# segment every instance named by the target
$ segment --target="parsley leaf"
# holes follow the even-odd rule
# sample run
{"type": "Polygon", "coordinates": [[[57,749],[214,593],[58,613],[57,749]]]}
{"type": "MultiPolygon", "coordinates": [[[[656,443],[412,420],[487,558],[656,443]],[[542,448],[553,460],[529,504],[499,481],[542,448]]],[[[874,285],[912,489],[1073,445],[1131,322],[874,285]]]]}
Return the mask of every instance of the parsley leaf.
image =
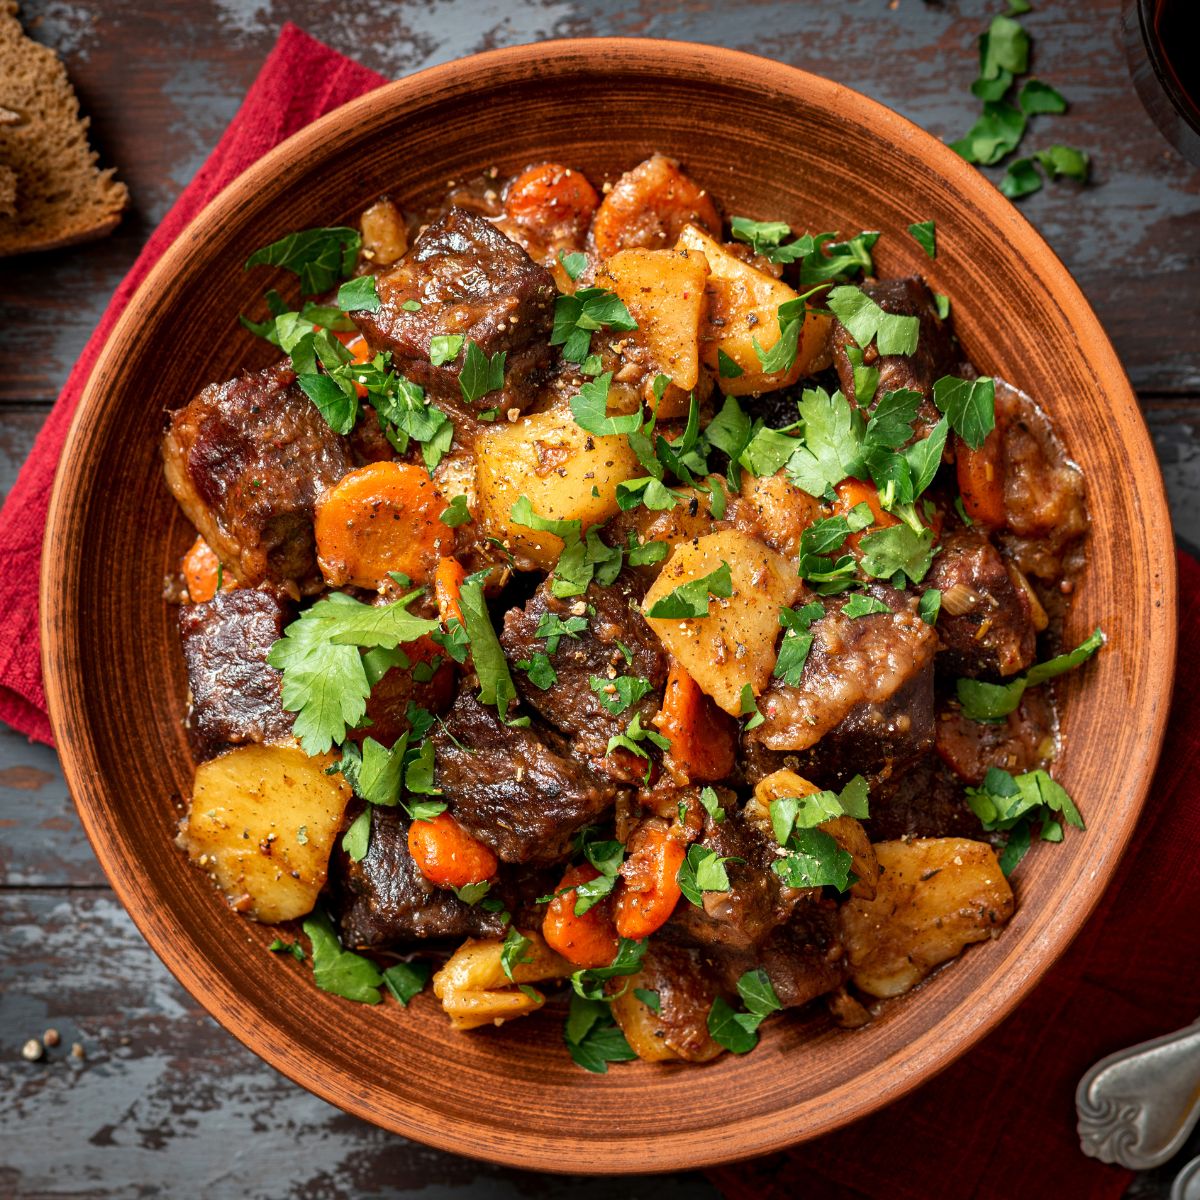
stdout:
{"type": "Polygon", "coordinates": [[[995,426],[994,379],[987,377],[970,380],[945,375],[934,383],[933,398],[938,409],[946,415],[952,429],[974,450],[979,449],[995,426]]]}
{"type": "Polygon", "coordinates": [[[588,620],[582,616],[570,616],[565,619],[551,611],[546,611],[542,615],[534,636],[546,639],[546,652],[551,655],[557,652],[560,639],[565,635],[577,640],[579,633],[588,628],[588,620]]]}
{"type": "Polygon", "coordinates": [[[361,235],[350,227],[322,227],[292,233],[254,252],[245,263],[246,270],[257,265],[278,266],[299,276],[302,293],[306,295],[316,295],[329,290],[341,279],[350,276],[354,269],[361,246],[361,235]]]}
{"type": "Polygon", "coordinates": [[[376,1004],[382,1000],[379,988],[384,982],[383,976],[371,960],[343,949],[330,919],[321,909],[315,909],[303,922],[303,930],[310,940],[315,984],[322,990],[358,1002],[376,1004]]]}
{"type": "Polygon", "coordinates": [[[801,443],[787,432],[763,426],[754,433],[746,447],[738,457],[737,462],[756,477],[772,476],[782,469],[801,443]]]}
{"type": "Polygon", "coordinates": [[[558,253],[558,258],[566,273],[573,282],[577,280],[587,265],[587,255],[578,251],[569,253],[561,249],[558,253]]]}
{"type": "Polygon", "coordinates": [[[779,622],[785,630],[773,672],[774,676],[781,679],[785,685],[796,687],[800,685],[807,659],[814,637],[810,629],[812,622],[825,614],[824,606],[819,602],[813,602],[799,609],[789,608],[782,609],[779,614],[779,622]]]}
{"type": "Polygon", "coordinates": [[[623,331],[635,330],[637,326],[625,305],[615,293],[602,288],[581,288],[572,295],[560,295],[556,300],[550,345],[563,345],[562,357],[570,362],[581,363],[588,357],[592,332],[605,327],[623,331]]]}
{"type": "Polygon", "coordinates": [[[387,606],[366,605],[342,593],[333,593],[316,602],[285,628],[283,637],[275,642],[268,653],[268,663],[283,673],[282,704],[286,711],[297,713],[293,731],[309,755],[324,753],[344,739],[347,726],[357,726],[365,714],[370,684],[359,648],[382,647],[390,649],[436,630],[438,622],[414,616],[406,609],[418,593],[414,592],[387,606]]]}
{"type": "Polygon", "coordinates": [[[1089,172],[1089,157],[1084,151],[1057,144],[1036,153],[1036,157],[1052,180],[1064,176],[1086,183],[1089,172]]]}
{"type": "Polygon", "coordinates": [[[522,493],[511,507],[509,517],[515,523],[538,532],[549,533],[562,539],[566,542],[578,541],[581,536],[582,521],[578,520],[557,520],[543,517],[536,513],[528,497],[522,493]]]}
{"type": "Polygon", "coordinates": [[[655,1015],[661,1015],[661,998],[660,993],[656,990],[640,988],[634,988],[633,990],[635,997],[648,1007],[655,1015]]]}
{"type": "Polygon", "coordinates": [[[609,1062],[629,1061],[637,1057],[620,1030],[616,1025],[608,1006],[601,1000],[572,995],[570,1008],[564,1031],[564,1040],[572,1059],[577,1065],[590,1072],[600,1074],[607,1073],[609,1062]]]}
{"type": "Polygon", "coordinates": [[[1082,829],[1085,823],[1069,794],[1044,770],[1037,770],[1014,777],[1009,772],[993,767],[988,770],[981,787],[966,789],[968,803],[987,831],[1009,831],[1009,841],[1000,859],[1000,867],[1007,877],[1028,851],[1031,840],[1031,826],[1035,821],[1041,824],[1041,840],[1062,841],[1063,827],[1056,817],[1061,816],[1066,823],[1082,829]]]}
{"type": "Polygon", "coordinates": [[[865,572],[875,578],[889,579],[902,570],[913,583],[919,583],[928,571],[933,559],[933,532],[930,528],[913,529],[911,525],[903,522],[897,525],[864,534],[858,545],[862,556],[859,564],[865,572]]]}
{"type": "Polygon", "coordinates": [[[734,215],[731,219],[731,232],[734,239],[749,244],[755,253],[761,254],[773,262],[781,260],[771,257],[785,238],[791,235],[791,228],[783,221],[760,222],[734,215]]]}
{"type": "Polygon", "coordinates": [[[752,345],[763,371],[770,374],[790,371],[795,362],[798,351],[799,339],[806,313],[806,304],[803,296],[780,304],[777,310],[777,317],[780,333],[778,341],[768,350],[764,350],[756,337],[752,338],[752,345]]]}
{"type": "Polygon", "coordinates": [[[788,840],[785,856],[774,861],[771,868],[788,886],[800,888],[826,886],[833,886],[839,891],[845,891],[850,885],[852,858],[829,834],[818,828],[796,828],[788,840]]]}
{"type": "Polygon", "coordinates": [[[1039,191],[1043,185],[1042,180],[1034,164],[1034,160],[1027,158],[1020,158],[1010,163],[998,186],[1000,191],[1007,197],[1014,200],[1039,191]]]}
{"type": "Polygon", "coordinates": [[[462,349],[465,338],[461,335],[433,335],[430,340],[429,358],[433,366],[441,366],[457,358],[462,349]]]}
{"type": "Polygon", "coordinates": [[[1066,99],[1053,87],[1036,79],[1029,79],[1022,88],[1018,100],[1019,107],[1028,116],[1047,113],[1056,114],[1065,112],[1067,107],[1066,99]]]}
{"type": "Polygon", "coordinates": [[[644,678],[624,675],[609,679],[600,676],[592,675],[589,682],[601,705],[611,714],[618,715],[643,698],[653,690],[649,681],[644,678]]]}
{"type": "Polygon", "coordinates": [[[453,497],[450,503],[439,515],[439,520],[449,527],[454,528],[471,522],[472,518],[467,502],[466,494],[460,494],[453,497]]]}
{"type": "Polygon", "coordinates": [[[951,148],[968,162],[989,165],[995,164],[1017,147],[1023,136],[1028,122],[1025,114],[1005,101],[998,99],[985,100],[982,114],[964,137],[950,144],[951,148]]]}
{"type": "Polygon", "coordinates": [[[789,480],[814,497],[821,498],[833,486],[845,478],[859,462],[864,429],[863,418],[857,409],[853,409],[839,390],[831,396],[822,388],[804,390],[799,406],[800,415],[804,422],[804,444],[796,449],[786,465],[786,473],[789,480]]]}
{"type": "Polygon", "coordinates": [[[726,817],[725,809],[721,806],[716,791],[710,786],[706,786],[701,789],[700,796],[700,803],[715,824],[722,823],[726,817]]]}
{"type": "Polygon", "coordinates": [[[730,565],[722,561],[719,567],[707,575],[690,580],[658,599],[646,612],[646,617],[660,619],[694,619],[708,616],[710,609],[710,597],[730,598],[733,593],[730,565]]]}
{"type": "Polygon", "coordinates": [[[459,377],[459,388],[467,403],[473,403],[492,392],[502,389],[504,385],[504,373],[507,351],[499,351],[489,358],[475,341],[468,341],[463,363],[459,377]]]}
{"type": "Polygon", "coordinates": [[[795,830],[813,828],[828,820],[843,816],[850,816],[858,820],[869,818],[868,797],[868,785],[862,775],[856,775],[846,785],[840,794],[825,790],[810,793],[802,797],[786,796],[771,800],[769,807],[773,834],[780,845],[787,848],[795,830]]]}
{"type": "Polygon", "coordinates": [[[306,954],[302,946],[297,942],[286,942],[277,937],[267,947],[270,952],[286,952],[291,954],[297,961],[302,962],[307,958],[306,954]]]}
{"type": "Polygon", "coordinates": [[[1006,72],[1013,76],[1023,74],[1028,70],[1030,43],[1029,35],[1018,22],[1005,15],[997,15],[993,19],[987,32],[980,37],[980,76],[985,79],[996,79],[1006,72]]]}
{"type": "Polygon", "coordinates": [[[649,755],[641,743],[648,741],[662,750],[669,750],[670,744],[668,739],[652,730],[644,729],[641,724],[641,714],[637,713],[622,733],[610,737],[606,747],[606,754],[610,754],[614,749],[623,748],[648,761],[649,755]]]}
{"type": "Polygon", "coordinates": [[[923,592],[918,605],[918,614],[926,624],[932,626],[936,624],[941,607],[942,599],[942,594],[940,590],[935,588],[930,588],[923,592]]]}
{"type": "Polygon", "coordinates": [[[881,355],[912,355],[916,350],[919,334],[919,317],[888,314],[869,296],[859,288],[851,286],[840,286],[830,291],[827,302],[828,307],[841,322],[860,347],[864,349],[874,340],[881,355]]]}
{"type": "Polygon", "coordinates": [[[532,955],[529,951],[532,944],[529,938],[520,933],[514,925],[510,925],[506,933],[502,947],[500,959],[504,973],[510,981],[514,981],[513,971],[515,967],[532,961],[532,955]]]}
{"type": "Polygon", "coordinates": [[[347,311],[377,312],[382,304],[377,292],[375,275],[366,274],[353,279],[341,285],[337,294],[336,303],[338,308],[347,311]]]}
{"type": "Polygon", "coordinates": [[[432,971],[430,964],[418,962],[399,962],[383,970],[383,982],[392,996],[403,1006],[407,1006],[408,1002],[423,990],[431,977],[432,971]]]}
{"type": "Polygon", "coordinates": [[[587,432],[600,436],[636,433],[642,426],[642,410],[626,415],[608,416],[608,395],[613,375],[610,370],[582,385],[577,395],[571,398],[570,407],[576,423],[587,432]]]}
{"type": "Polygon", "coordinates": [[[930,260],[936,260],[937,254],[935,222],[932,220],[916,223],[908,225],[908,231],[921,246],[930,260]]]}
{"type": "Polygon", "coordinates": [[[737,984],[737,989],[749,1011],[737,1012],[721,996],[715,999],[707,1020],[707,1027],[714,1040],[733,1053],[742,1054],[752,1050],[758,1043],[758,1029],[764,1019],[772,1013],[782,1009],[782,1005],[764,968],[756,968],[742,975],[737,984]]]}
{"type": "Polygon", "coordinates": [[[751,684],[747,682],[743,686],[739,695],[739,707],[740,715],[750,717],[743,728],[747,731],[752,730],[763,724],[765,719],[761,712],[759,711],[751,684]]]}
{"type": "Polygon", "coordinates": [[[852,619],[859,618],[869,615],[894,612],[887,605],[875,598],[864,594],[856,594],[849,599],[842,608],[842,613],[847,617],[852,619]]]}
{"type": "Polygon", "coordinates": [[[517,693],[502,649],[494,631],[483,594],[483,583],[488,573],[485,569],[467,577],[460,588],[460,603],[464,624],[470,644],[472,662],[480,684],[479,701],[485,705],[494,704],[501,719],[506,721],[509,706],[516,698],[517,693]]]}
{"type": "Polygon", "coordinates": [[[812,249],[801,259],[800,282],[802,287],[808,287],[828,281],[843,279],[853,275],[874,273],[872,251],[880,236],[879,232],[863,232],[846,241],[837,242],[833,233],[821,233],[812,239],[812,249]]]}
{"type": "Polygon", "coordinates": [[[537,652],[531,658],[518,661],[515,665],[520,669],[525,671],[530,682],[543,691],[548,689],[556,683],[558,678],[549,658],[545,653],[537,652]]]}
{"type": "Polygon", "coordinates": [[[980,680],[962,678],[957,681],[956,692],[964,713],[968,718],[978,721],[990,721],[1002,719],[1018,707],[1025,691],[1071,670],[1085,662],[1103,646],[1106,639],[1102,630],[1098,627],[1091,636],[1071,651],[1034,666],[1023,675],[1003,684],[995,684],[980,680]]]}
{"type": "Polygon", "coordinates": [[[743,368],[723,350],[718,349],[718,376],[723,379],[731,379],[741,377],[744,373],[743,368]]]}
{"type": "Polygon", "coordinates": [[[686,857],[679,867],[676,878],[683,896],[696,906],[703,908],[703,892],[726,892],[731,887],[725,865],[731,858],[718,856],[716,851],[694,842],[688,849],[686,857]]]}
{"type": "Polygon", "coordinates": [[[619,941],[617,953],[610,964],[605,967],[578,970],[571,975],[573,992],[584,999],[599,1000],[604,997],[604,982],[612,978],[635,974],[640,968],[647,945],[646,940],[638,941],[623,937],[619,941]]]}

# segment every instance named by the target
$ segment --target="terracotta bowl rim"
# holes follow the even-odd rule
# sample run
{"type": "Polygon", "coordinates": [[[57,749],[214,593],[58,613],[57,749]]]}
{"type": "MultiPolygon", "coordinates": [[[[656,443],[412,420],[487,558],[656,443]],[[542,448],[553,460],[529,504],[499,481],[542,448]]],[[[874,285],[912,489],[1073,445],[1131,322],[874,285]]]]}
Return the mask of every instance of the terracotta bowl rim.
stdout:
{"type": "MultiPolygon", "coordinates": [[[[55,481],[47,524],[46,547],[60,542],[71,519],[71,500],[87,448],[86,425],[105,402],[106,375],[135,337],[138,303],[170,283],[176,257],[224,220],[239,195],[268,185],[280,168],[320,153],[344,123],[362,113],[381,123],[405,106],[422,107],[433,97],[518,81],[525,67],[553,68],[560,74],[583,62],[592,70],[616,55],[624,75],[645,74],[667,63],[691,82],[719,71],[739,83],[768,89],[783,103],[795,95],[830,111],[850,110],[870,121],[884,141],[920,141],[932,174],[955,181],[1008,244],[1047,265],[1037,273],[1069,313],[1074,329],[1086,331],[1093,371],[1141,423],[1142,451],[1153,453],[1134,393],[1106,335],[1071,274],[1037,231],[987,179],[936,138],[881,103],[827,78],[743,51],[684,41],[620,37],[556,39],[483,52],[418,71],[351,101],[286,139],[228,185],[193,219],[138,287],[101,351],[73,419],[55,481]]],[[[1001,1023],[1036,985],[1084,925],[1113,876],[1147,794],[1165,733],[1175,660],[1176,567],[1165,489],[1159,472],[1144,535],[1147,556],[1161,579],[1161,616],[1153,630],[1154,648],[1164,665],[1142,760],[1130,764],[1126,788],[1131,800],[1120,828],[1106,828],[1108,857],[1070,913],[1059,915],[1016,967],[1010,966],[998,988],[937,1045],[928,1045],[907,1073],[894,1072],[871,1096],[855,1096],[849,1086],[828,1094],[842,1100],[839,1110],[800,1129],[767,1115],[747,1120],[744,1148],[704,1154],[666,1129],[653,1145],[639,1145],[637,1170],[664,1171],[700,1167],[765,1153],[837,1129],[883,1107],[937,1074],[1001,1023]]],[[[71,623],[54,602],[61,580],[54,554],[45,553],[40,583],[41,633],[46,697],[65,776],[87,835],[119,899],[154,950],[185,988],[231,1033],[280,1072],[341,1109],[441,1149],[517,1166],[577,1173],[568,1151],[521,1132],[497,1130],[497,1141],[482,1150],[451,1127],[409,1109],[383,1111],[364,1094],[364,1085],[330,1068],[305,1071],[267,1021],[240,1003],[226,1005],[199,986],[196,973],[151,921],[151,904],[118,867],[118,848],[99,820],[106,788],[90,771],[80,731],[87,720],[65,683],[78,665],[52,661],[51,648],[70,636],[71,623]]],[[[594,1173],[621,1173],[621,1162],[591,1167],[594,1173]]]]}

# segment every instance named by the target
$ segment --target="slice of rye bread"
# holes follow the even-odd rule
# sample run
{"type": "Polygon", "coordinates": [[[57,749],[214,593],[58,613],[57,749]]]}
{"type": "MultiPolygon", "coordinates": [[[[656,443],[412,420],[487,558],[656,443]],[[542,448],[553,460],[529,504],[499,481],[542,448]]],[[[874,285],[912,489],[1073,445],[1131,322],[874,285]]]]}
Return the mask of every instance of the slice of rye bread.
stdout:
{"type": "Polygon", "coordinates": [[[113,178],[114,170],[96,168],[97,156],[87,141],[88,119],[80,117],[78,100],[57,54],[27,37],[19,24],[15,0],[0,0],[0,257],[59,247],[103,236],[114,229],[129,200],[126,186],[113,178]]]}

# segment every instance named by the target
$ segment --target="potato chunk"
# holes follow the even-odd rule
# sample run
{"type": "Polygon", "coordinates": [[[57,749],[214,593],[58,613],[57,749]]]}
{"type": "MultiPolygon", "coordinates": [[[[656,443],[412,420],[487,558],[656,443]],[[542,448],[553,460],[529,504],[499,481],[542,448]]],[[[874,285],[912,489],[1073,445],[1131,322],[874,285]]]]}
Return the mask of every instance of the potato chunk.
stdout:
{"type": "Polygon", "coordinates": [[[519,985],[568,977],[575,968],[549,948],[538,933],[530,931],[525,933],[530,943],[521,956],[528,960],[512,964],[512,981],[504,972],[501,960],[503,942],[498,939],[467,939],[433,977],[433,990],[448,1015],[454,1028],[466,1030],[489,1024],[499,1025],[508,1019],[529,1014],[542,1006],[545,996],[521,991],[519,985]]]}
{"type": "Polygon", "coordinates": [[[181,826],[178,843],[196,865],[207,871],[234,908],[266,924],[289,920],[309,913],[326,879],[329,857],[352,791],[341,776],[324,774],[333,756],[308,757],[299,747],[280,745],[247,745],[229,751],[197,767],[189,811],[181,826]]]}
{"type": "Polygon", "coordinates": [[[510,517],[512,506],[523,495],[528,497],[537,516],[554,520],[581,520],[583,529],[605,521],[617,512],[616,486],[642,472],[628,441],[622,436],[598,437],[579,428],[569,410],[553,410],[498,424],[482,433],[475,444],[478,513],[488,533],[500,538],[525,564],[545,569],[552,568],[564,546],[561,538],[516,524],[510,517]]]}
{"type": "Polygon", "coordinates": [[[1014,912],[1014,897],[990,844],[957,838],[934,838],[909,841],[883,841],[873,846],[881,869],[874,900],[852,899],[842,909],[843,934],[856,986],[870,996],[889,997],[905,993],[940,964],[957,956],[967,944],[997,936],[1014,912]]]}
{"type": "Polygon", "coordinates": [[[688,582],[714,573],[725,563],[729,564],[733,595],[727,598],[710,597],[708,616],[684,619],[646,618],[668,650],[700,686],[727,713],[739,715],[741,691],[748,683],[756,697],[766,686],[775,663],[775,646],[781,631],[778,619],[779,608],[792,604],[800,594],[801,583],[792,565],[757,539],[733,529],[703,536],[677,546],[643,600],[643,610],[648,612],[669,593],[688,582]]]}
{"type": "Polygon", "coordinates": [[[778,342],[781,334],[777,312],[780,305],[799,297],[790,286],[749,264],[693,224],[682,231],[675,249],[701,252],[711,271],[707,282],[708,312],[700,343],[702,361],[717,374],[721,391],[727,395],[745,395],[783,388],[829,364],[832,317],[808,311],[801,331],[797,356],[792,368],[785,372],[765,373],[754,348],[754,339],[767,352],[778,342]],[[719,377],[717,352],[724,352],[742,371],[735,378],[719,377]]]}
{"type": "Polygon", "coordinates": [[[614,254],[597,275],[596,284],[618,294],[639,327],[633,336],[644,345],[648,359],[642,398],[654,408],[653,380],[659,373],[670,377],[671,383],[656,406],[660,419],[686,415],[689,394],[700,381],[700,331],[706,307],[705,284],[709,271],[705,256],[697,251],[630,249],[614,254]]]}

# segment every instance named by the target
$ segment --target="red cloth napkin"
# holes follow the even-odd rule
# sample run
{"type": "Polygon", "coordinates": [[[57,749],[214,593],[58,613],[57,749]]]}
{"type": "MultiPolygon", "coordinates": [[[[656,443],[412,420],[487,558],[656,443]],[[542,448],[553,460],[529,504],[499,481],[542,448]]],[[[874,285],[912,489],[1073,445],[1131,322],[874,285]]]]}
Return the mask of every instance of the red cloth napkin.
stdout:
{"type": "Polygon", "coordinates": [[[42,541],[55,471],[75,408],[105,340],[139,284],[172,242],[213,197],[269,150],[322,115],[386,82],[385,78],[349,60],[288,23],[239,110],[212,154],[160,224],[117,290],[106,313],[75,366],[0,514],[0,627],[0,720],[38,741],[53,745],[42,681],[38,633],[38,583],[42,541]]]}
{"type": "MultiPolygon", "coordinates": [[[[1073,1096],[1077,1080],[1092,1062],[1115,1049],[1180,1027],[1200,1014],[1200,871],[1200,811],[1193,797],[1200,764],[1200,694],[1184,688],[1176,699],[1163,760],[1135,843],[1098,910],[1074,945],[1015,1015],[968,1055],[916,1093],[852,1127],[783,1153],[709,1173],[733,1200],[792,1197],[907,1200],[1115,1198],[1124,1193],[1130,1173],[1084,1158],[1075,1138],[1073,1096]]],[[[50,742],[37,647],[37,574],[49,492],[71,414],[108,331],[150,266],[208,200],[263,153],[312,120],[384,81],[288,25],[222,141],[147,244],[74,370],[0,516],[0,634],[0,719],[41,741],[50,742]]],[[[1181,662],[1200,662],[1200,563],[1181,554],[1181,662]]]]}

